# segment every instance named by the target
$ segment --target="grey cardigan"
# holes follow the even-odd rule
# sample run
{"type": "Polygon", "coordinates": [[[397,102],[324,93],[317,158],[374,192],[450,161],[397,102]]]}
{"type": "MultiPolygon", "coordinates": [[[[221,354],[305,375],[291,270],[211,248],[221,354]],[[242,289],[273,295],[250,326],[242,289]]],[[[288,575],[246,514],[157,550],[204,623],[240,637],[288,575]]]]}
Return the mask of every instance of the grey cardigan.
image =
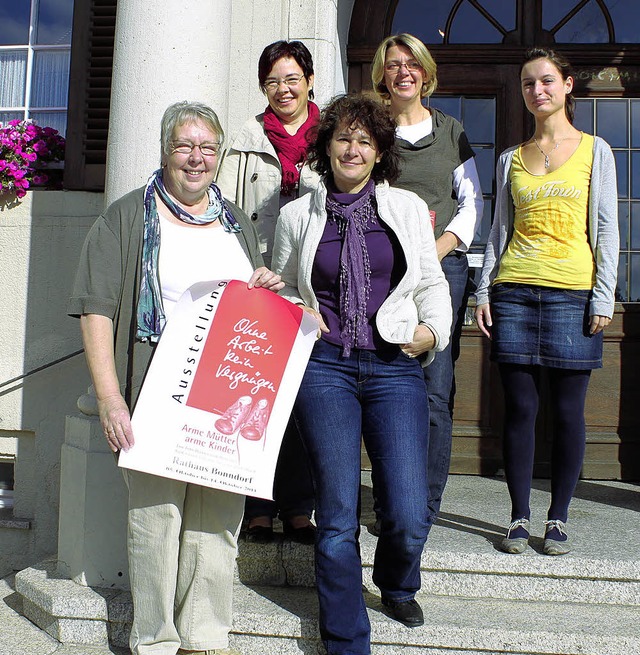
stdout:
{"type": "MultiPolygon", "coordinates": [[[[385,182],[375,185],[375,195],[381,220],[392,229],[399,241],[406,260],[407,270],[399,283],[384,301],[376,316],[376,325],[382,338],[389,343],[402,344],[412,341],[415,329],[419,323],[430,328],[436,339],[436,345],[427,358],[427,364],[433,359],[434,351],[441,351],[447,346],[451,329],[452,313],[449,288],[438,260],[427,205],[414,193],[391,187],[385,182]]],[[[281,275],[286,287],[279,293],[292,302],[302,303],[318,311],[319,305],[311,283],[312,270],[317,249],[325,228],[327,217],[325,206],[327,190],[322,180],[317,189],[283,207],[277,224],[273,258],[273,270],[281,275]]]]}
{"type": "MultiPolygon", "coordinates": [[[[144,186],[127,194],[110,205],[94,224],[87,236],[80,259],[73,290],[67,309],[69,315],[76,317],[86,314],[104,315],[113,320],[116,370],[122,393],[129,406],[133,408],[143,379],[154,351],[154,346],[150,341],[142,342],[136,339],[136,314],[139,292],[141,271],[144,219],[144,186]]],[[[236,234],[242,248],[254,268],[263,265],[256,233],[246,215],[232,203],[227,203],[243,230],[236,234]]]]}
{"type": "MultiPolygon", "coordinates": [[[[596,278],[590,305],[590,315],[613,316],[619,252],[619,241],[617,203],[617,184],[614,158],[610,146],[597,135],[594,139],[593,158],[589,194],[588,227],[589,239],[596,266],[596,278]]],[[[481,277],[475,294],[477,306],[490,302],[490,286],[498,273],[500,261],[513,234],[514,214],[509,173],[513,156],[518,146],[504,150],[499,159],[496,170],[496,202],[494,218],[485,252],[481,277]]]]}

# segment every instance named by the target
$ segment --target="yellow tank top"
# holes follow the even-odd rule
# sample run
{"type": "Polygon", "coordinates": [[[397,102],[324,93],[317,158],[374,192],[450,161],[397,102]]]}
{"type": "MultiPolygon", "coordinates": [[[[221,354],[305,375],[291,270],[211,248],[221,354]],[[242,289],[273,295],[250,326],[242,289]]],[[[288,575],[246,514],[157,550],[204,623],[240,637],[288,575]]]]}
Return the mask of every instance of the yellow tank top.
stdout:
{"type": "Polygon", "coordinates": [[[588,208],[589,188],[593,156],[593,136],[583,133],[580,144],[572,156],[554,172],[541,175],[533,175],[524,167],[519,147],[514,154],[510,171],[511,193],[515,210],[513,235],[501,260],[499,271],[493,283],[508,282],[572,289],[591,289],[595,282],[595,263],[588,239],[588,208]]]}

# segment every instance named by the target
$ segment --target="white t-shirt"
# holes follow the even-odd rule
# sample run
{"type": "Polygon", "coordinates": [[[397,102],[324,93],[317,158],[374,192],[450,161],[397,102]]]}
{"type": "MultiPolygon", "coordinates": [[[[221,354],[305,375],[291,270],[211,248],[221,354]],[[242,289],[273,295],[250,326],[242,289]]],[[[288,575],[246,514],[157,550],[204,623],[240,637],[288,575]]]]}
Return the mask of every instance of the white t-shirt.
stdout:
{"type": "Polygon", "coordinates": [[[165,315],[168,318],[175,305],[183,293],[193,284],[203,281],[223,279],[233,279],[248,281],[254,270],[235,233],[227,233],[221,225],[213,228],[192,227],[174,224],[160,215],[159,277],[165,315]]]}
{"type": "Polygon", "coordinates": [[[396,128],[396,135],[412,144],[414,144],[432,132],[433,128],[433,120],[430,115],[428,118],[418,123],[410,125],[398,125],[396,128]]]}

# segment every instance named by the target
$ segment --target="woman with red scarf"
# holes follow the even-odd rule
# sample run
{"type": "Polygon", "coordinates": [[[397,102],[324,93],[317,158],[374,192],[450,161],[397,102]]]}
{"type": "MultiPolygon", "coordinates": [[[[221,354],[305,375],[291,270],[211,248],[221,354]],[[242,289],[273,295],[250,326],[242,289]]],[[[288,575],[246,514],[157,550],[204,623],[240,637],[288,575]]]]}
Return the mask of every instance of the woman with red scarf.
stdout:
{"type": "MultiPolygon", "coordinates": [[[[319,108],[312,102],[314,77],[312,55],[301,41],[278,41],[267,46],[261,54],[258,65],[259,86],[269,101],[265,111],[245,123],[225,154],[219,169],[217,183],[224,196],[238,205],[249,215],[258,233],[262,253],[266,264],[270,266],[276,223],[280,210],[285,204],[314,189],[320,177],[304,164],[313,130],[319,119],[319,108]]],[[[315,530],[310,520],[313,509],[313,490],[306,457],[294,423],[290,421],[283,442],[275,478],[274,502],[247,497],[245,512],[247,522],[246,539],[265,544],[273,539],[273,518],[280,517],[285,535],[301,543],[314,543],[315,530]]]]}

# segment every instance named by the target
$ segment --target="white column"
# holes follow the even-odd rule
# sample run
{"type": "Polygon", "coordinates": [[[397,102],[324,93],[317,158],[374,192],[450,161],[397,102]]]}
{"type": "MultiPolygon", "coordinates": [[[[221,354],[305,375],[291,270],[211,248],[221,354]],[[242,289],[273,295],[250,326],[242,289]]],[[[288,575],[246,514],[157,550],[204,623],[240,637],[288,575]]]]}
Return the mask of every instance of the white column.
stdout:
{"type": "Polygon", "coordinates": [[[107,162],[105,205],[109,204],[129,191],[143,184],[160,163],[160,120],[166,107],[176,101],[189,100],[205,102],[218,112],[224,113],[229,84],[229,65],[232,0],[202,0],[195,2],[180,0],[163,0],[159,2],[145,2],[138,0],[119,0],[117,10],[107,162]]]}
{"type": "Polygon", "coordinates": [[[336,93],[343,93],[345,89],[345,83],[343,78],[342,55],[338,35],[338,0],[290,0],[288,13],[287,40],[302,40],[311,52],[314,60],[315,82],[315,100],[322,108],[336,93]]]}

